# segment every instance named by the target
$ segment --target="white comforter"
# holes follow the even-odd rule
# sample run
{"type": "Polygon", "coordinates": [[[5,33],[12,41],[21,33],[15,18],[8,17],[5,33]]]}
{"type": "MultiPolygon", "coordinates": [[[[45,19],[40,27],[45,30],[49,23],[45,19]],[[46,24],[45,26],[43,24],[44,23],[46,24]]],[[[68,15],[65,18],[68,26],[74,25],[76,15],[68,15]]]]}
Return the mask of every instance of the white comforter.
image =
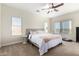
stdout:
{"type": "MultiPolygon", "coordinates": [[[[38,45],[40,55],[42,55],[48,51],[48,49],[54,47],[59,44],[62,43],[62,37],[55,39],[53,39],[46,43],[44,42],[43,38],[40,37],[46,35],[46,33],[42,34],[44,33],[41,34],[33,34],[30,40],[32,42],[38,45]]],[[[56,36],[56,34],[51,34],[55,36],[56,36]]],[[[59,36],[60,36],[61,35],[59,35],[59,36]]],[[[57,35],[57,36],[58,36],[58,35],[57,35]]]]}

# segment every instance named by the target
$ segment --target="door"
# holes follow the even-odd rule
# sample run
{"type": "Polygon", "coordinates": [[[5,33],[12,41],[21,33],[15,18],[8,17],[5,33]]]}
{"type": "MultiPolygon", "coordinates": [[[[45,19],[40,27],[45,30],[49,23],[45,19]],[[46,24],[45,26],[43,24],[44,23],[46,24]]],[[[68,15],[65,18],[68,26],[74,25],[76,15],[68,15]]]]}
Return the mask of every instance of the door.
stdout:
{"type": "Polygon", "coordinates": [[[76,27],[76,42],[79,42],[79,27],[76,27]]]}

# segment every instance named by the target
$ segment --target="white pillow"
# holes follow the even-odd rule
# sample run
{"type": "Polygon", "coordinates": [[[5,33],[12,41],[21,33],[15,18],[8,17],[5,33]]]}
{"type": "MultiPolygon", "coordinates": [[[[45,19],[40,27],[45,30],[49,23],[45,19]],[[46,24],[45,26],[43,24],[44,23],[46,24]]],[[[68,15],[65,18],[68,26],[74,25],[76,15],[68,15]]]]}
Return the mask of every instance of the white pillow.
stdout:
{"type": "Polygon", "coordinates": [[[30,34],[37,34],[37,31],[30,31],[30,34]]]}
{"type": "Polygon", "coordinates": [[[45,31],[37,31],[38,35],[39,34],[47,33],[45,31]]]}
{"type": "Polygon", "coordinates": [[[31,39],[32,35],[31,33],[28,38],[29,39],[31,39]]]}

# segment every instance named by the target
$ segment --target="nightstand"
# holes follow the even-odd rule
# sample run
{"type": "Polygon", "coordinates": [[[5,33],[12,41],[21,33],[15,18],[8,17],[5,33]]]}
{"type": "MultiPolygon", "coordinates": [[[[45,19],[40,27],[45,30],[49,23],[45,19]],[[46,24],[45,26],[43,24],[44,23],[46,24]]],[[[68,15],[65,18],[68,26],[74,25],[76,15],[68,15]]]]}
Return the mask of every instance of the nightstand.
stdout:
{"type": "Polygon", "coordinates": [[[24,35],[22,36],[23,42],[23,44],[27,44],[27,39],[28,41],[27,36],[28,35],[24,35]]]}

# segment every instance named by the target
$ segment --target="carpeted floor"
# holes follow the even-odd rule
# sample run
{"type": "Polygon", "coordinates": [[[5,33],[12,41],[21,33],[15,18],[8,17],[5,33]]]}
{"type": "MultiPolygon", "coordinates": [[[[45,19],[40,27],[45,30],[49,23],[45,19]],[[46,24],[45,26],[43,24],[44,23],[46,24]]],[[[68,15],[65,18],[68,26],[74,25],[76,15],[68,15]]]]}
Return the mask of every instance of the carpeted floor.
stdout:
{"type": "MultiPolygon", "coordinates": [[[[20,43],[12,45],[11,45],[0,48],[0,55],[3,56],[39,56],[39,52],[38,48],[29,43],[25,44],[20,43]]],[[[79,43],[73,42],[63,42],[63,44],[58,46],[51,49],[49,49],[49,51],[45,54],[42,56],[79,56],[79,43]]]]}

